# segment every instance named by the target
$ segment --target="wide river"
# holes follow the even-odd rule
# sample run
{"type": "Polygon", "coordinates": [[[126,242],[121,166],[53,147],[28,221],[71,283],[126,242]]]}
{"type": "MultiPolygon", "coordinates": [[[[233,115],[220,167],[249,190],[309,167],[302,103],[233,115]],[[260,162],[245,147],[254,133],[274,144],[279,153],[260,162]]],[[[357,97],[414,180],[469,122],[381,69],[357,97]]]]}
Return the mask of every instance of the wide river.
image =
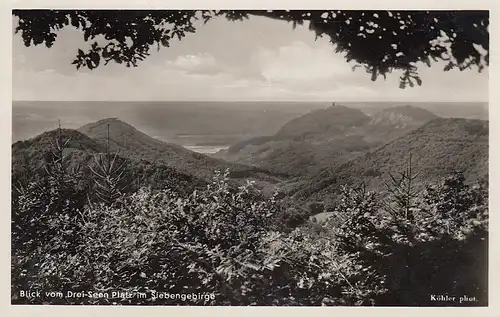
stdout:
{"type": "Polygon", "coordinates": [[[204,154],[212,154],[218,152],[218,151],[227,149],[230,146],[207,146],[189,145],[184,145],[184,147],[192,151],[204,154]]]}

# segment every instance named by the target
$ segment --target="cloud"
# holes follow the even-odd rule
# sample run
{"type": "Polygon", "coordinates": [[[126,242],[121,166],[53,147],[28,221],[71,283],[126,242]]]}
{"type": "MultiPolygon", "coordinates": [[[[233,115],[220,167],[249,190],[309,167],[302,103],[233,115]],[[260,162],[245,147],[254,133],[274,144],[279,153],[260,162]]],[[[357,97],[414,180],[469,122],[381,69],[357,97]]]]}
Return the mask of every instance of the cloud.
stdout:
{"type": "Polygon", "coordinates": [[[352,68],[352,64],[347,63],[342,55],[334,53],[331,44],[327,42],[319,43],[312,43],[308,44],[301,41],[297,41],[280,47],[275,50],[261,48],[256,54],[254,58],[262,74],[271,85],[282,90],[293,92],[293,96],[300,94],[307,98],[315,97],[315,95],[330,96],[336,92],[345,91],[347,87],[356,88],[362,82],[366,80],[366,74],[361,71],[353,72],[352,68]]]}
{"type": "Polygon", "coordinates": [[[173,64],[180,68],[189,69],[194,69],[208,67],[212,67],[216,65],[215,60],[213,56],[207,53],[201,53],[196,55],[185,55],[177,57],[173,64]]]}
{"type": "Polygon", "coordinates": [[[280,47],[277,51],[273,51],[266,49],[261,49],[257,54],[265,77],[275,81],[286,80],[301,80],[305,81],[331,78],[351,73],[351,68],[340,55],[334,53],[330,44],[328,47],[312,47],[305,43],[297,41],[289,45],[280,47]]]}
{"type": "Polygon", "coordinates": [[[375,81],[371,81],[371,77],[362,67],[353,72],[354,63],[347,63],[344,57],[340,54],[334,53],[331,45],[328,41],[320,39],[314,42],[297,41],[280,47],[274,50],[262,48],[256,52],[254,59],[259,66],[262,74],[274,89],[278,89],[289,98],[316,100],[337,100],[354,101],[358,100],[373,101],[401,101],[405,100],[420,101],[467,101],[488,100],[488,78],[487,71],[481,74],[474,70],[461,72],[457,71],[444,72],[444,63],[436,63],[429,68],[423,65],[419,68],[419,74],[424,82],[423,86],[404,89],[399,89],[400,70],[387,75],[386,81],[382,76],[375,81]]]}
{"type": "Polygon", "coordinates": [[[215,59],[211,54],[207,53],[200,53],[192,55],[192,54],[178,56],[174,61],[167,60],[167,67],[169,68],[178,70],[193,74],[217,74],[223,72],[224,67],[218,64],[215,59]]]}

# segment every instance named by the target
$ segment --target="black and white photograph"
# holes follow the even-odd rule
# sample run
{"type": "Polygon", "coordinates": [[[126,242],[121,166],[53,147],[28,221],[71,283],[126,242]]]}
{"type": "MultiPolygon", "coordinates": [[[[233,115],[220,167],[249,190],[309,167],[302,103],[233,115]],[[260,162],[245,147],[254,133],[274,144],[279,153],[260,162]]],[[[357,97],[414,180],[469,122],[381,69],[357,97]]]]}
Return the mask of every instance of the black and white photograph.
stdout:
{"type": "Polygon", "coordinates": [[[10,211],[10,305],[181,306],[489,307],[489,286],[489,92],[490,12],[486,10],[306,10],[38,9],[12,9],[12,111],[10,211]]]}

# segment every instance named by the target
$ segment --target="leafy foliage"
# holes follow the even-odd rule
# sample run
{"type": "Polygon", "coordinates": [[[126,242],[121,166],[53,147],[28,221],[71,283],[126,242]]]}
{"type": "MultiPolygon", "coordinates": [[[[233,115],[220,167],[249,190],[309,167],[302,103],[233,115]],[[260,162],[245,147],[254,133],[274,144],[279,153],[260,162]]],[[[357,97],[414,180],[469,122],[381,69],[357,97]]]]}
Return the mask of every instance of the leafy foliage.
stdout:
{"type": "Polygon", "coordinates": [[[475,66],[480,71],[489,64],[489,11],[377,11],[315,10],[311,11],[289,10],[254,11],[178,10],[167,11],[153,10],[14,10],[13,15],[19,17],[19,24],[15,32],[21,31],[25,46],[44,44],[50,48],[57,39],[57,30],[69,26],[79,29],[83,32],[85,41],[92,41],[91,48],[87,53],[80,49],[73,64],[78,68],[83,67],[93,69],[111,61],[129,66],[136,66],[148,56],[151,47],[169,46],[173,39],[181,40],[190,33],[196,32],[195,21],[200,20],[206,23],[217,17],[224,17],[230,21],[249,19],[252,15],[292,22],[294,26],[309,22],[310,28],[318,37],[327,36],[338,52],[344,52],[347,61],[356,61],[358,66],[362,66],[373,80],[394,70],[403,70],[400,88],[423,84],[417,73],[417,63],[431,64],[431,60],[444,60],[448,63],[444,70],[455,68],[462,70],[475,66]],[[102,43],[95,39],[99,36],[103,36],[106,42],[102,43]],[[485,51],[484,55],[475,47],[481,47],[485,51]]]}
{"type": "MultiPolygon", "coordinates": [[[[19,278],[12,286],[19,289],[27,290],[34,286],[29,277],[32,269],[54,271],[57,261],[52,263],[44,263],[36,259],[55,257],[56,260],[62,254],[69,256],[76,256],[74,246],[77,242],[79,217],[84,208],[89,188],[79,186],[82,174],[79,169],[70,168],[71,160],[64,154],[65,146],[71,141],[62,139],[59,134],[46,156],[47,163],[44,167],[45,175],[39,179],[30,181],[24,185],[14,188],[13,193],[14,202],[12,206],[12,249],[15,250],[13,256],[13,274],[19,278]],[[50,268],[44,264],[51,264],[50,268]]],[[[62,289],[64,282],[60,280],[61,284],[53,285],[62,289]]]]}
{"type": "MultiPolygon", "coordinates": [[[[114,289],[132,292],[154,290],[175,293],[200,293],[209,292],[217,294],[216,301],[208,304],[229,305],[321,305],[341,296],[342,278],[331,271],[330,263],[334,260],[333,245],[327,238],[315,239],[305,230],[297,230],[288,236],[273,230],[272,217],[279,207],[273,197],[267,201],[252,199],[252,185],[248,184],[235,190],[228,187],[226,173],[217,175],[213,182],[204,191],[181,197],[169,190],[155,191],[146,188],[124,199],[120,207],[103,205],[86,209],[76,225],[79,231],[78,240],[59,253],[46,255],[41,250],[28,256],[16,256],[13,294],[18,293],[20,281],[24,281],[23,287],[51,289],[104,291],[114,289]],[[18,271],[29,271],[30,276],[20,280],[18,271]],[[38,263],[33,267],[29,267],[29,263],[38,263]],[[330,293],[336,296],[324,296],[330,293]]],[[[83,299],[61,299],[56,303],[111,303],[111,300],[83,299]]],[[[150,299],[125,299],[120,303],[160,304],[150,299]]],[[[47,299],[17,299],[17,301],[36,303],[47,299]]],[[[206,304],[202,298],[192,304],[206,304]]],[[[56,239],[57,233],[50,238],[56,239]]]]}
{"type": "MultiPolygon", "coordinates": [[[[212,302],[200,297],[188,303],[195,305],[434,305],[428,298],[432,293],[468,294],[479,299],[471,305],[485,305],[487,287],[478,272],[486,272],[487,198],[484,187],[468,187],[460,175],[447,180],[440,186],[429,187],[419,204],[414,223],[385,211],[375,193],[353,188],[343,188],[343,200],[337,204],[335,215],[326,225],[312,224],[300,227],[290,232],[279,232],[272,218],[283,210],[277,196],[267,200],[255,192],[251,183],[235,189],[229,186],[227,173],[218,173],[206,189],[182,196],[169,189],[155,190],[144,188],[133,194],[122,198],[116,204],[87,206],[76,219],[59,214],[60,225],[70,225],[78,235],[66,236],[60,231],[46,232],[30,238],[47,240],[28,254],[14,248],[13,265],[13,295],[21,289],[58,289],[76,291],[101,291],[116,290],[132,292],[213,293],[217,296],[212,302]],[[48,245],[57,249],[50,253],[48,245]]],[[[181,302],[148,298],[100,299],[92,298],[50,299],[53,304],[144,304],[149,305],[188,304],[181,302]]],[[[43,298],[22,299],[14,297],[14,303],[40,303],[48,300],[43,298]]],[[[317,211],[319,205],[314,203],[309,207],[317,211]]]]}
{"type": "MultiPolygon", "coordinates": [[[[407,205],[399,205],[400,212],[394,214],[393,210],[379,211],[384,209],[377,196],[372,192],[349,189],[344,190],[341,202],[337,208],[338,217],[331,220],[340,246],[339,253],[351,256],[354,265],[360,268],[349,279],[358,286],[365,299],[384,306],[438,306],[461,305],[457,303],[431,301],[430,294],[449,294],[453,296],[468,296],[476,300],[463,304],[475,306],[487,305],[487,233],[488,229],[487,208],[487,190],[483,185],[472,187],[466,185],[462,173],[447,178],[440,186],[430,186],[413,209],[413,218],[399,216],[405,213],[407,205]]],[[[401,202],[401,196],[390,196],[397,204],[401,202]]],[[[406,189],[401,185],[401,194],[406,189]]],[[[407,202],[413,197],[406,197],[407,202]]]]}

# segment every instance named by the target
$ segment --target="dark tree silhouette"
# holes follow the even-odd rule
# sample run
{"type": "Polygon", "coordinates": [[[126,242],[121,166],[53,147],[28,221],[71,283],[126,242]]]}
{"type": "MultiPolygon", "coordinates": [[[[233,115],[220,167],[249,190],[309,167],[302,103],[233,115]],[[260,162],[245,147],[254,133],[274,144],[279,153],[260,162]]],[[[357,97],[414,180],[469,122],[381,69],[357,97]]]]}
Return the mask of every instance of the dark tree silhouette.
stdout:
{"type": "Polygon", "coordinates": [[[14,10],[12,14],[20,19],[16,32],[20,31],[26,46],[44,44],[50,48],[57,39],[57,30],[71,25],[81,30],[86,41],[92,41],[91,49],[86,52],[80,49],[73,63],[77,68],[84,67],[92,69],[112,61],[129,66],[136,66],[148,56],[151,48],[168,47],[173,39],[182,40],[187,34],[196,32],[195,23],[198,19],[207,22],[216,17],[222,16],[231,21],[248,19],[252,16],[262,16],[290,22],[295,26],[310,21],[310,28],[318,37],[327,36],[337,52],[345,53],[346,61],[356,61],[356,67],[362,66],[373,80],[394,70],[403,70],[400,88],[423,84],[417,73],[417,63],[424,63],[430,65],[432,61],[444,60],[448,62],[444,70],[449,70],[456,67],[463,70],[475,67],[480,71],[489,64],[489,11],[354,11],[334,10],[300,11],[276,10],[272,11],[156,10],[14,10]],[[96,40],[98,36],[104,38],[105,42],[96,40]]]}
{"type": "Polygon", "coordinates": [[[415,187],[415,181],[419,175],[419,172],[414,173],[412,166],[412,155],[410,151],[409,158],[403,171],[396,173],[400,175],[395,175],[389,172],[390,181],[385,183],[386,186],[391,195],[391,203],[386,204],[388,209],[396,218],[401,218],[414,223],[415,219],[413,212],[416,207],[415,201],[418,197],[419,193],[415,187]]]}

